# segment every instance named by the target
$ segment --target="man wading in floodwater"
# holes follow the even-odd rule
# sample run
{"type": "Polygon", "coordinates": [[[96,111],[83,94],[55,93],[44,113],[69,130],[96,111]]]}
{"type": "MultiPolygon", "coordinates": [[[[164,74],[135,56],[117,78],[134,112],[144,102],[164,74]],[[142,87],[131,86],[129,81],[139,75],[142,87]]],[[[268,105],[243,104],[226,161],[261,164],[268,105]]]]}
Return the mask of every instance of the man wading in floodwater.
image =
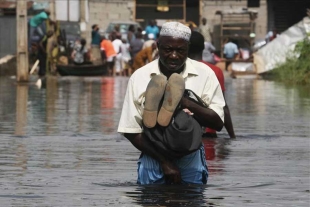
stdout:
{"type": "Polygon", "coordinates": [[[210,127],[219,131],[222,129],[224,116],[223,109],[225,103],[219,83],[213,71],[205,64],[188,58],[189,41],[191,34],[191,30],[186,26],[177,22],[168,22],[163,25],[158,39],[159,59],[155,60],[135,71],[129,80],[121,116],[118,128],[118,132],[122,133],[134,146],[142,152],[138,162],[138,184],[160,184],[169,183],[178,184],[182,183],[199,184],[204,184],[207,182],[208,174],[203,145],[192,149],[189,144],[196,143],[195,138],[200,142],[202,133],[201,126],[210,127]],[[160,141],[163,135],[166,145],[156,144],[156,137],[160,141]],[[181,124],[185,130],[179,128],[175,123],[181,124]],[[196,94],[198,97],[198,102],[192,99],[196,94]],[[191,132],[190,125],[195,130],[191,132]],[[190,137],[186,131],[190,131],[190,137]],[[170,144],[170,140],[176,142],[170,144]],[[186,124],[181,122],[185,120],[186,124]],[[190,94],[187,89],[191,90],[190,94]]]}

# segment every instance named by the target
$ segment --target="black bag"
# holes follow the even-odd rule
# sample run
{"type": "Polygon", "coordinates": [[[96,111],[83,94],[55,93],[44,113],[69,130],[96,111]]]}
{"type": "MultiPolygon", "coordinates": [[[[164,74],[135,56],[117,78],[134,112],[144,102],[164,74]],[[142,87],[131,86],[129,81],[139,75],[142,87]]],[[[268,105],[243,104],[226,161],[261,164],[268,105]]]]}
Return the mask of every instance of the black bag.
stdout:
{"type": "MultiPolygon", "coordinates": [[[[203,131],[201,126],[194,117],[188,114],[181,109],[177,109],[174,115],[170,124],[166,127],[162,127],[157,125],[153,128],[144,127],[144,133],[150,142],[159,150],[164,154],[168,156],[178,158],[189,154],[197,150],[201,147],[202,143],[202,137],[203,131]]],[[[201,105],[206,106],[200,98],[193,92],[189,90],[185,90],[184,96],[200,104],[201,105]],[[191,96],[195,96],[194,100],[191,96]]]]}

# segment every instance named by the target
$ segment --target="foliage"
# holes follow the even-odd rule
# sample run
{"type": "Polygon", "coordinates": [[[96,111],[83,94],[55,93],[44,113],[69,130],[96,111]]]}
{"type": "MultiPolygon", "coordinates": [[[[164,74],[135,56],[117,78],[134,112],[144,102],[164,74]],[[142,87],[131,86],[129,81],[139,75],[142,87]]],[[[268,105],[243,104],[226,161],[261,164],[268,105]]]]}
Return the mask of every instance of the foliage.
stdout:
{"type": "Polygon", "coordinates": [[[291,55],[287,58],[286,62],[278,66],[273,70],[272,71],[272,75],[277,79],[284,82],[295,84],[310,84],[310,41],[309,37],[308,37],[303,40],[297,43],[295,48],[291,55]]]}

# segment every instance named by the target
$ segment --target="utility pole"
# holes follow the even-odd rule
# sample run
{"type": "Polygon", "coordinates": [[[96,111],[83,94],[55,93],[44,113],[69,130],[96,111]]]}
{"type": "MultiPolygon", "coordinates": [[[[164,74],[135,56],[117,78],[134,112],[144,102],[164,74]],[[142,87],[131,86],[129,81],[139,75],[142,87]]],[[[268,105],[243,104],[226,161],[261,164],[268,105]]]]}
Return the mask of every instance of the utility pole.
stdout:
{"type": "Polygon", "coordinates": [[[28,59],[28,41],[27,16],[27,1],[22,0],[22,1],[18,0],[17,2],[16,0],[16,11],[17,29],[16,27],[17,35],[17,81],[19,82],[23,82],[28,81],[29,60],[28,59]]]}
{"type": "Polygon", "coordinates": [[[27,112],[28,94],[28,85],[24,84],[18,84],[16,90],[16,120],[15,131],[15,135],[19,136],[23,136],[26,134],[27,118],[27,112]]]}
{"type": "Polygon", "coordinates": [[[56,11],[55,0],[49,0],[49,4],[50,14],[50,18],[53,20],[57,19],[56,18],[56,11]]]}
{"type": "Polygon", "coordinates": [[[81,32],[81,36],[82,38],[86,38],[86,3],[89,3],[85,0],[80,0],[80,22],[81,32]]]}

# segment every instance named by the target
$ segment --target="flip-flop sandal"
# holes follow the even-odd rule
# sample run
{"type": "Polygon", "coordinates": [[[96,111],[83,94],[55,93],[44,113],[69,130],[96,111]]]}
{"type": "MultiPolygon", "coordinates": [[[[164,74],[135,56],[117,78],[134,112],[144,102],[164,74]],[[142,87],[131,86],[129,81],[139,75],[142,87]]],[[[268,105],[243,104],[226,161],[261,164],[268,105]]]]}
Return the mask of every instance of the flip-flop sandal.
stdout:
{"type": "Polygon", "coordinates": [[[158,124],[165,127],[168,126],[177,107],[184,93],[185,87],[185,82],[182,76],[176,73],[173,73],[168,80],[168,82],[165,89],[164,99],[162,105],[162,106],[158,114],[157,120],[158,124]]]}
{"type": "Polygon", "coordinates": [[[167,85],[167,80],[166,76],[162,75],[157,75],[152,78],[147,87],[145,94],[145,100],[144,109],[142,117],[143,122],[145,126],[149,128],[153,128],[156,125],[158,112],[159,108],[159,105],[163,97],[165,91],[166,83],[167,85]]]}

